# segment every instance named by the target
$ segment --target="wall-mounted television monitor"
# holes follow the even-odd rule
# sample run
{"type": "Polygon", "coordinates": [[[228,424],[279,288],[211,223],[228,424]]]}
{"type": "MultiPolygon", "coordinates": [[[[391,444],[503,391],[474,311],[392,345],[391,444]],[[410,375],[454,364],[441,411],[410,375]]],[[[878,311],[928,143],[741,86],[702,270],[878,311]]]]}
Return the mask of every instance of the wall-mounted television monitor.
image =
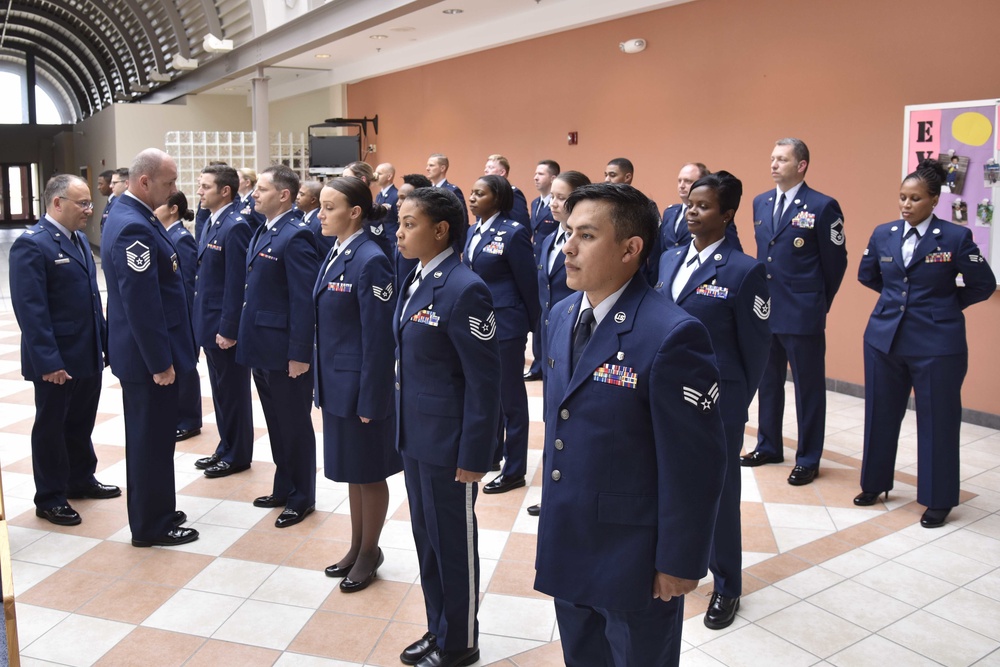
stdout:
{"type": "Polygon", "coordinates": [[[350,163],[361,159],[361,135],[341,136],[315,136],[309,135],[309,169],[321,169],[342,168],[350,163]]]}

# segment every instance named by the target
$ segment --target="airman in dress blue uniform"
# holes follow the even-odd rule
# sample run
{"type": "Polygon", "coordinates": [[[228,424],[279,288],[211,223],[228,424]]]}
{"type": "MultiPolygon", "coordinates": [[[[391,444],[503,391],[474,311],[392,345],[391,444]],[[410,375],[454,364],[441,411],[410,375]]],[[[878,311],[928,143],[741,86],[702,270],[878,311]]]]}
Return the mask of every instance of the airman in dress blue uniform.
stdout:
{"type": "Polygon", "coordinates": [[[943,525],[951,509],[959,503],[959,438],[961,422],[961,389],[968,365],[968,350],[963,309],[986,299],[996,290],[996,277],[975,243],[970,229],[933,216],[945,176],[942,166],[928,160],[904,180],[900,192],[901,219],[875,228],[859,266],[858,281],[880,294],[864,334],[865,390],[864,455],[861,476],[862,492],[853,501],[860,506],[873,505],[881,494],[892,489],[900,426],[911,390],[915,393],[917,416],[918,474],[917,501],[927,507],[920,523],[929,529],[943,525]],[[960,288],[955,281],[960,274],[964,282],[960,288]]]}
{"type": "Polygon", "coordinates": [[[810,161],[808,149],[801,140],[789,138],[777,141],[771,156],[771,172],[778,190],[766,192],[754,198],[754,229],[757,246],[757,259],[765,265],[773,307],[769,322],[773,335],[767,364],[759,387],[758,402],[759,409],[757,445],[755,451],[742,458],[742,465],[750,467],[784,461],[782,428],[787,370],[790,363],[794,386],[798,425],[796,464],[788,478],[790,485],[810,484],[818,474],[823,449],[826,409],[825,361],[825,333],[826,317],[842,281],[847,264],[843,214],[837,201],[810,188],[803,180],[810,161]]]}
{"type": "Polygon", "coordinates": [[[175,191],[177,168],[171,157],[154,148],[139,153],[130,169],[129,186],[109,215],[103,235],[102,255],[108,295],[108,356],[113,373],[121,380],[125,422],[128,510],[133,546],[170,546],[190,542],[198,538],[198,530],[178,527],[187,517],[176,509],[173,459],[178,409],[177,376],[192,370],[196,364],[190,314],[176,251],[153,212],[175,191]]]}
{"type": "Polygon", "coordinates": [[[580,187],[568,199],[570,239],[564,248],[569,286],[582,292],[557,303],[550,314],[546,337],[544,480],[536,560],[535,589],[553,596],[566,665],[666,666],[679,664],[684,594],[693,590],[707,569],[714,523],[725,470],[723,425],[719,415],[719,376],[706,327],[651,288],[638,272],[656,232],[657,214],[646,197],[630,186],[602,184],[580,187]]]}
{"type": "MultiPolygon", "coordinates": [[[[542,160],[536,167],[534,178],[535,187],[541,194],[530,203],[530,230],[536,266],[541,264],[541,247],[543,242],[558,229],[559,224],[553,216],[550,208],[551,196],[551,185],[560,172],[560,165],[553,160],[542,160]]],[[[540,380],[542,375],[541,320],[532,337],[532,353],[533,359],[530,367],[523,377],[526,381],[540,380]]],[[[540,297],[540,303],[544,304],[545,299],[540,297]]],[[[539,317],[545,317],[543,312],[539,317]]],[[[539,273],[539,279],[543,278],[539,273]]]]}
{"type": "Polygon", "coordinates": [[[458,186],[448,181],[446,177],[450,164],[448,158],[442,154],[432,154],[428,159],[425,172],[434,187],[445,188],[454,194],[462,204],[463,218],[467,226],[469,221],[468,216],[468,210],[466,206],[466,200],[462,191],[458,186]]]}
{"type": "Polygon", "coordinates": [[[86,237],[82,233],[94,209],[86,181],[71,175],[59,175],[49,180],[43,195],[47,214],[14,241],[9,255],[11,302],[21,333],[21,369],[23,377],[34,384],[36,414],[31,436],[36,515],[58,525],[79,525],[81,517],[67,502],[71,497],[109,498],[121,495],[119,487],[99,484],[94,476],[97,460],[91,438],[99,402],[106,347],[107,326],[102,307],[93,257],[86,237]]]}

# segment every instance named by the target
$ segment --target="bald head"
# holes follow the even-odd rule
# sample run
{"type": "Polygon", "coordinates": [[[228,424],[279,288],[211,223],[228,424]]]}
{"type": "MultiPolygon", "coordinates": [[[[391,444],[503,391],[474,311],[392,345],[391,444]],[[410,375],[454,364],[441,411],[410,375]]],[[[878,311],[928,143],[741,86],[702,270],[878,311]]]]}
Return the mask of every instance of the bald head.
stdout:
{"type": "Polygon", "coordinates": [[[148,148],[139,153],[135,158],[129,170],[129,182],[128,191],[149,207],[154,210],[167,202],[170,195],[176,192],[177,166],[174,160],[164,151],[154,148],[148,148]]]}
{"type": "Polygon", "coordinates": [[[381,163],[376,167],[375,176],[377,186],[381,189],[388,187],[392,184],[395,176],[395,169],[393,165],[389,163],[381,163]]]}

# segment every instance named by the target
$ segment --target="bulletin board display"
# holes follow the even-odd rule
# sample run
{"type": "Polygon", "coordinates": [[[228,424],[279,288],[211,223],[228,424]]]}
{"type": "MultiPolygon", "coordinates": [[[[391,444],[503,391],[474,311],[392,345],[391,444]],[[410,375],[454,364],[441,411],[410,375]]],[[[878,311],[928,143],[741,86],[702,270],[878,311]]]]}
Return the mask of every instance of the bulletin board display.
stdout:
{"type": "Polygon", "coordinates": [[[995,205],[1000,196],[1000,134],[997,129],[1000,118],[1000,99],[905,106],[903,176],[913,172],[922,159],[937,159],[946,170],[947,176],[935,213],[938,217],[970,228],[975,242],[988,258],[996,275],[1000,266],[1000,233],[995,232],[995,205]]]}

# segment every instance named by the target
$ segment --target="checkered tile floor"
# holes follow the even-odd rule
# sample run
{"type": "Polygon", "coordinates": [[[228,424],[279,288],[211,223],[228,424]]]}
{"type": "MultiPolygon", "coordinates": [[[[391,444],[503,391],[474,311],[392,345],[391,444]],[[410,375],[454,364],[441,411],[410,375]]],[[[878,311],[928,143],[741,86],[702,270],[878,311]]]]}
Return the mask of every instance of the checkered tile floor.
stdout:
{"type": "MultiPolygon", "coordinates": [[[[130,547],[124,499],[73,502],[84,518],[78,527],[58,528],[34,516],[29,435],[33,416],[32,389],[19,374],[18,337],[5,278],[0,281],[0,464],[9,522],[22,665],[302,665],[307,666],[400,665],[398,651],[424,632],[423,608],[402,477],[390,478],[391,507],[381,543],[387,557],[375,584],[361,594],[345,595],[321,571],[345,552],[350,535],[346,486],[327,481],[319,470],[317,512],[301,524],[281,531],[272,526],[278,510],[257,509],[249,501],[268,492],[273,469],[265,430],[258,429],[252,470],[225,479],[207,480],[192,466],[195,459],[214,451],[216,436],[206,373],[202,364],[205,422],[202,435],[178,444],[175,460],[178,505],[201,532],[201,540],[175,549],[130,547]]],[[[917,524],[923,508],[915,503],[915,417],[908,413],[900,445],[896,487],[888,502],[860,510],[850,502],[858,490],[863,414],[862,400],[830,393],[827,446],[820,478],[808,487],[791,487],[785,482],[790,464],[743,470],[744,596],[737,621],[725,631],[707,631],[701,620],[712,587],[708,580],[687,599],[682,665],[1000,665],[1000,432],[971,425],[962,426],[963,501],[944,528],[926,531],[917,524]]],[[[523,511],[540,497],[541,386],[529,383],[532,421],[528,487],[498,496],[479,496],[477,511],[481,529],[482,597],[480,617],[482,664],[526,667],[562,664],[552,602],[532,589],[537,522],[523,511]]],[[[99,458],[98,480],[124,486],[125,474],[121,389],[107,371],[94,440],[99,458]]],[[[6,275],[10,232],[0,235],[0,273],[6,275]]],[[[787,414],[786,438],[795,438],[794,413],[787,414]]],[[[265,423],[255,401],[255,424],[265,423]]],[[[746,441],[752,449],[753,423],[746,441]]]]}

